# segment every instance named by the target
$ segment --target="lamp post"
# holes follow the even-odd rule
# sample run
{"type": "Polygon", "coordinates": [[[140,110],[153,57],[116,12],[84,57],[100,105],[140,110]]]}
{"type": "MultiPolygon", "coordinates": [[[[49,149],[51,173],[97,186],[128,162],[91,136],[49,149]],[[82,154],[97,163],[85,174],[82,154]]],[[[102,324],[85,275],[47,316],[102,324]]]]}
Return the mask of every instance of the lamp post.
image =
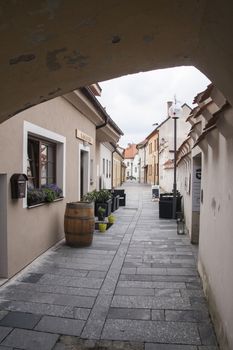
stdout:
{"type": "Polygon", "coordinates": [[[177,147],[177,120],[180,116],[182,112],[182,108],[180,104],[176,99],[176,96],[174,96],[174,101],[172,105],[169,110],[169,113],[172,118],[173,118],[174,122],[174,172],[173,191],[173,199],[172,214],[172,218],[175,219],[176,219],[177,196],[177,190],[176,173],[177,147]]]}

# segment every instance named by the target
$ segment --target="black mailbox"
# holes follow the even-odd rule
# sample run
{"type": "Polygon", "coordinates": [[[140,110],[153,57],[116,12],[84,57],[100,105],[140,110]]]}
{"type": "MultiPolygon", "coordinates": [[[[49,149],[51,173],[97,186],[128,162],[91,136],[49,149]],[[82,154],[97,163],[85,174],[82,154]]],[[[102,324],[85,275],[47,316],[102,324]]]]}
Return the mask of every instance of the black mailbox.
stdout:
{"type": "Polygon", "coordinates": [[[11,187],[12,199],[25,198],[26,192],[26,182],[28,179],[26,175],[24,174],[13,174],[11,177],[10,181],[11,183],[11,187]]]}

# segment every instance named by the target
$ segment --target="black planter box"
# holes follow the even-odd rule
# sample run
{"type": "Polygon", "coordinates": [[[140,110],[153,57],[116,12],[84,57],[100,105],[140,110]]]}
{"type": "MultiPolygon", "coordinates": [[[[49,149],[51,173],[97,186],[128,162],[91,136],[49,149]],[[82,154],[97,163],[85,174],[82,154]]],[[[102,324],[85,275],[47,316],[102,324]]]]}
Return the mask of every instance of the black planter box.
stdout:
{"type": "Polygon", "coordinates": [[[112,212],[113,212],[119,208],[120,196],[118,195],[114,195],[113,193],[112,202],[112,212]]]}
{"type": "Polygon", "coordinates": [[[126,204],[126,197],[125,190],[123,189],[115,189],[114,192],[114,196],[115,196],[119,195],[120,199],[119,197],[119,206],[125,206],[126,204]]]}
{"type": "MultiPolygon", "coordinates": [[[[164,193],[160,195],[159,206],[159,217],[162,218],[172,219],[173,209],[173,194],[171,193],[164,193]]],[[[177,196],[176,199],[176,212],[180,212],[181,210],[181,196],[177,196]]]]}

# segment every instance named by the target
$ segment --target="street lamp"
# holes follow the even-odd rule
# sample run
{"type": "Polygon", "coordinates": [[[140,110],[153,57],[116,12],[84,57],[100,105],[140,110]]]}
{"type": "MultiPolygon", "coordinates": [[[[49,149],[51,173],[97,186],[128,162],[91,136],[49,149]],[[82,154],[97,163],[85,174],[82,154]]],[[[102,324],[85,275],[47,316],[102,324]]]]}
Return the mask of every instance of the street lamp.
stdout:
{"type": "Polygon", "coordinates": [[[176,177],[176,173],[177,147],[177,120],[180,116],[182,112],[182,108],[180,103],[177,100],[175,95],[174,97],[174,101],[172,105],[169,109],[169,113],[170,115],[174,120],[174,173],[173,192],[173,203],[172,218],[175,219],[176,219],[177,196],[177,188],[176,177]]]}

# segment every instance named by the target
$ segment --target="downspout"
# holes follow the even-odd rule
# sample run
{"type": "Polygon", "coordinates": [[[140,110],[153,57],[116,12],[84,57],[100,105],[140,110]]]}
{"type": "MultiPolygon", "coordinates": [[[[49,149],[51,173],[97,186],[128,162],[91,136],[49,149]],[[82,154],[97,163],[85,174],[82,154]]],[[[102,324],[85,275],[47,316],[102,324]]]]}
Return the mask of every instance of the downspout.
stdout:
{"type": "Polygon", "coordinates": [[[111,188],[113,188],[113,174],[114,170],[113,157],[114,152],[116,152],[117,148],[114,144],[111,143],[112,147],[113,145],[114,150],[112,152],[112,162],[111,166],[112,170],[111,168],[112,173],[111,180],[111,188]]]}
{"type": "Polygon", "coordinates": [[[106,116],[105,119],[104,123],[100,125],[98,125],[96,126],[96,130],[97,130],[104,127],[108,124],[109,118],[109,116],[106,116]]]}
{"type": "Polygon", "coordinates": [[[116,150],[112,151],[112,160],[111,169],[112,167],[111,172],[111,187],[113,190],[113,173],[114,169],[113,162],[113,155],[115,151],[116,150]]]}

